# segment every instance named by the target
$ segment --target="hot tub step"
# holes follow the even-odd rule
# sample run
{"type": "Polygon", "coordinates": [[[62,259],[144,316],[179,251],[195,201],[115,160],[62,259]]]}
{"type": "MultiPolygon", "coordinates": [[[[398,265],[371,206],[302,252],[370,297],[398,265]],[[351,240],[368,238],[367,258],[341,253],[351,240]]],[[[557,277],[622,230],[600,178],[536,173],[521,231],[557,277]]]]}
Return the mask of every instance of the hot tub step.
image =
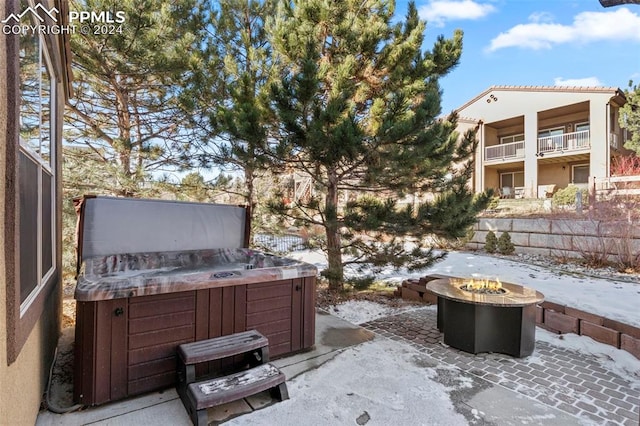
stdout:
{"type": "Polygon", "coordinates": [[[194,424],[199,425],[207,425],[207,408],[233,401],[270,389],[273,397],[280,400],[289,399],[285,382],[286,378],[278,369],[269,363],[268,339],[256,330],[248,331],[180,345],[177,350],[178,356],[178,376],[177,391],[194,424]],[[245,355],[241,361],[233,366],[235,371],[226,376],[204,379],[196,377],[196,365],[226,358],[236,357],[235,362],[238,355],[245,355]]]}
{"type": "Polygon", "coordinates": [[[272,364],[266,363],[250,369],[215,379],[188,384],[185,405],[194,424],[198,425],[208,425],[207,408],[223,404],[250,396],[269,389],[273,397],[281,401],[288,399],[288,393],[285,381],[285,375],[272,364]]]}
{"type": "Polygon", "coordinates": [[[180,345],[178,349],[178,356],[185,365],[189,365],[216,360],[257,350],[263,363],[268,361],[268,339],[256,330],[250,330],[248,331],[180,345]]]}

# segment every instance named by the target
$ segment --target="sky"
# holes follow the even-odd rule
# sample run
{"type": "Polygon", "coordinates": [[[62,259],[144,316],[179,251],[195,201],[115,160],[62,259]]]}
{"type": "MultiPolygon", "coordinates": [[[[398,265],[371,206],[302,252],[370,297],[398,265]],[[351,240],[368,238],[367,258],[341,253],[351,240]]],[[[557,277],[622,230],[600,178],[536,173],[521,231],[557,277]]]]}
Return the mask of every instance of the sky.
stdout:
{"type": "MultiPolygon", "coordinates": [[[[640,5],[628,5],[603,8],[597,0],[415,0],[421,18],[427,21],[424,48],[430,48],[440,34],[449,39],[457,28],[464,31],[463,52],[458,66],[440,81],[443,92],[442,107],[443,115],[458,108],[493,85],[582,86],[602,86],[626,89],[630,80],[640,83],[640,5]]],[[[399,0],[396,5],[396,14],[399,18],[405,16],[408,0],[399,0]]]]}

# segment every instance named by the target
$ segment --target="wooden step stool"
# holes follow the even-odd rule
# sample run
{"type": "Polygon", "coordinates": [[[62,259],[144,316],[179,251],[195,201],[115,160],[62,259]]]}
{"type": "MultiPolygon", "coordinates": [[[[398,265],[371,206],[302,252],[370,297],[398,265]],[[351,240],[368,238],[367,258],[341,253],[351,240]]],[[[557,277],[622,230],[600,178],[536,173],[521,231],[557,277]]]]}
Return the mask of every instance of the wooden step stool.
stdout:
{"type": "Polygon", "coordinates": [[[269,362],[268,341],[266,337],[254,330],[185,344],[178,346],[178,372],[177,391],[194,424],[198,425],[208,425],[207,408],[212,407],[259,393],[265,390],[271,390],[272,396],[281,401],[288,399],[288,393],[285,381],[285,375],[269,362]],[[195,368],[197,364],[231,357],[244,354],[251,368],[220,377],[196,381],[196,372],[195,368]]]}

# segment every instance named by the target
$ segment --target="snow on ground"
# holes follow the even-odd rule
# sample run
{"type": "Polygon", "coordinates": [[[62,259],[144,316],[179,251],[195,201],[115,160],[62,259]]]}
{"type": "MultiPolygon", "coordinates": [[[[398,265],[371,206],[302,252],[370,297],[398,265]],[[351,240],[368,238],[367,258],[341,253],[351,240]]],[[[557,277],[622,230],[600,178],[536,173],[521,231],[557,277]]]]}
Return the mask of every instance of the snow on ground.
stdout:
{"type": "MultiPolygon", "coordinates": [[[[536,289],[544,294],[546,300],[565,305],[635,326],[640,328],[640,316],[638,312],[640,305],[640,275],[637,282],[626,282],[618,281],[613,277],[596,278],[577,273],[571,274],[563,270],[558,270],[502,258],[466,252],[449,252],[444,260],[425,270],[410,272],[403,270],[396,271],[390,268],[377,275],[378,279],[397,285],[407,278],[424,276],[431,272],[461,277],[494,278],[499,277],[501,281],[524,285],[536,289]]],[[[327,262],[323,254],[317,251],[302,251],[292,253],[288,256],[316,265],[320,269],[325,269],[327,262]]]]}
{"type": "MultiPolygon", "coordinates": [[[[591,354],[599,358],[604,367],[629,380],[640,390],[640,361],[628,352],[598,342],[588,337],[571,334],[558,335],[537,327],[536,332],[536,340],[546,342],[551,345],[576,351],[585,354],[591,354]]],[[[382,317],[406,312],[407,308],[395,308],[368,301],[351,300],[330,308],[330,313],[354,324],[361,324],[382,317]]],[[[435,305],[427,307],[418,307],[418,309],[436,309],[435,305]]],[[[531,355],[530,360],[534,360],[535,352],[531,355]]],[[[416,309],[414,305],[408,309],[416,309]]]]}
{"type": "MultiPolygon", "coordinates": [[[[436,366],[430,358],[403,342],[377,338],[372,341],[347,349],[319,368],[296,377],[287,383],[292,399],[230,420],[229,425],[316,424],[331,425],[354,424],[386,425],[390,424],[467,425],[469,421],[456,411],[452,402],[452,393],[473,385],[462,380],[446,386],[436,380],[436,366]]],[[[492,278],[499,275],[503,281],[524,284],[545,293],[548,299],[635,325],[640,325],[637,310],[640,305],[640,284],[622,283],[609,280],[566,275],[545,268],[487,256],[452,252],[447,259],[428,270],[413,273],[386,271],[378,277],[397,284],[409,277],[421,277],[429,272],[454,275],[492,278]]],[[[559,336],[538,328],[536,334],[537,340],[599,357],[605,367],[625,378],[640,389],[640,362],[628,353],[583,336],[571,335],[559,336]]],[[[353,300],[331,307],[330,313],[358,325],[385,316],[401,313],[402,309],[380,305],[374,302],[353,300]]],[[[321,269],[327,265],[321,252],[294,252],[289,256],[315,264],[321,269]]],[[[540,419],[522,418],[522,424],[541,424],[540,419]]],[[[412,307],[404,309],[435,309],[435,307],[412,307]]],[[[555,416],[550,413],[549,421],[555,416]]]]}
{"type": "MultiPolygon", "coordinates": [[[[640,361],[632,355],[624,350],[618,349],[612,346],[600,343],[587,336],[581,336],[574,334],[567,334],[559,335],[545,330],[538,327],[536,330],[536,341],[542,341],[554,346],[576,351],[583,354],[591,354],[596,356],[600,360],[600,364],[605,368],[630,381],[633,387],[640,390],[640,361]]],[[[535,353],[531,357],[535,357],[535,353]]]]}
{"type": "Polygon", "coordinates": [[[412,306],[406,306],[397,308],[370,301],[362,300],[351,300],[328,308],[328,313],[341,318],[353,324],[357,325],[383,317],[393,315],[415,309],[423,309],[420,305],[412,306]]]}
{"type": "Polygon", "coordinates": [[[230,420],[227,425],[343,425],[367,423],[373,425],[468,425],[464,416],[456,412],[448,394],[456,389],[438,383],[432,379],[436,376],[435,364],[429,358],[407,345],[385,339],[376,339],[345,351],[318,369],[312,370],[287,382],[291,399],[230,420]]]}

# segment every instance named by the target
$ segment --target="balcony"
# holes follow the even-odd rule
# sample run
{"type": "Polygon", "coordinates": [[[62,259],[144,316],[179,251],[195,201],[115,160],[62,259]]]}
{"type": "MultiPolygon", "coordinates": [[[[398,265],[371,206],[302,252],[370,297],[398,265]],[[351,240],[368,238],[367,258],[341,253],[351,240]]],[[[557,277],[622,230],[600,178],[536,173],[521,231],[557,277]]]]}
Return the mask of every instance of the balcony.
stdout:
{"type": "Polygon", "coordinates": [[[586,150],[590,149],[590,131],[588,130],[581,131],[538,138],[538,154],[553,153],[561,153],[586,150]]]}
{"type": "Polygon", "coordinates": [[[485,147],[485,161],[506,160],[524,159],[524,141],[519,141],[510,143],[496,145],[485,147]]]}

